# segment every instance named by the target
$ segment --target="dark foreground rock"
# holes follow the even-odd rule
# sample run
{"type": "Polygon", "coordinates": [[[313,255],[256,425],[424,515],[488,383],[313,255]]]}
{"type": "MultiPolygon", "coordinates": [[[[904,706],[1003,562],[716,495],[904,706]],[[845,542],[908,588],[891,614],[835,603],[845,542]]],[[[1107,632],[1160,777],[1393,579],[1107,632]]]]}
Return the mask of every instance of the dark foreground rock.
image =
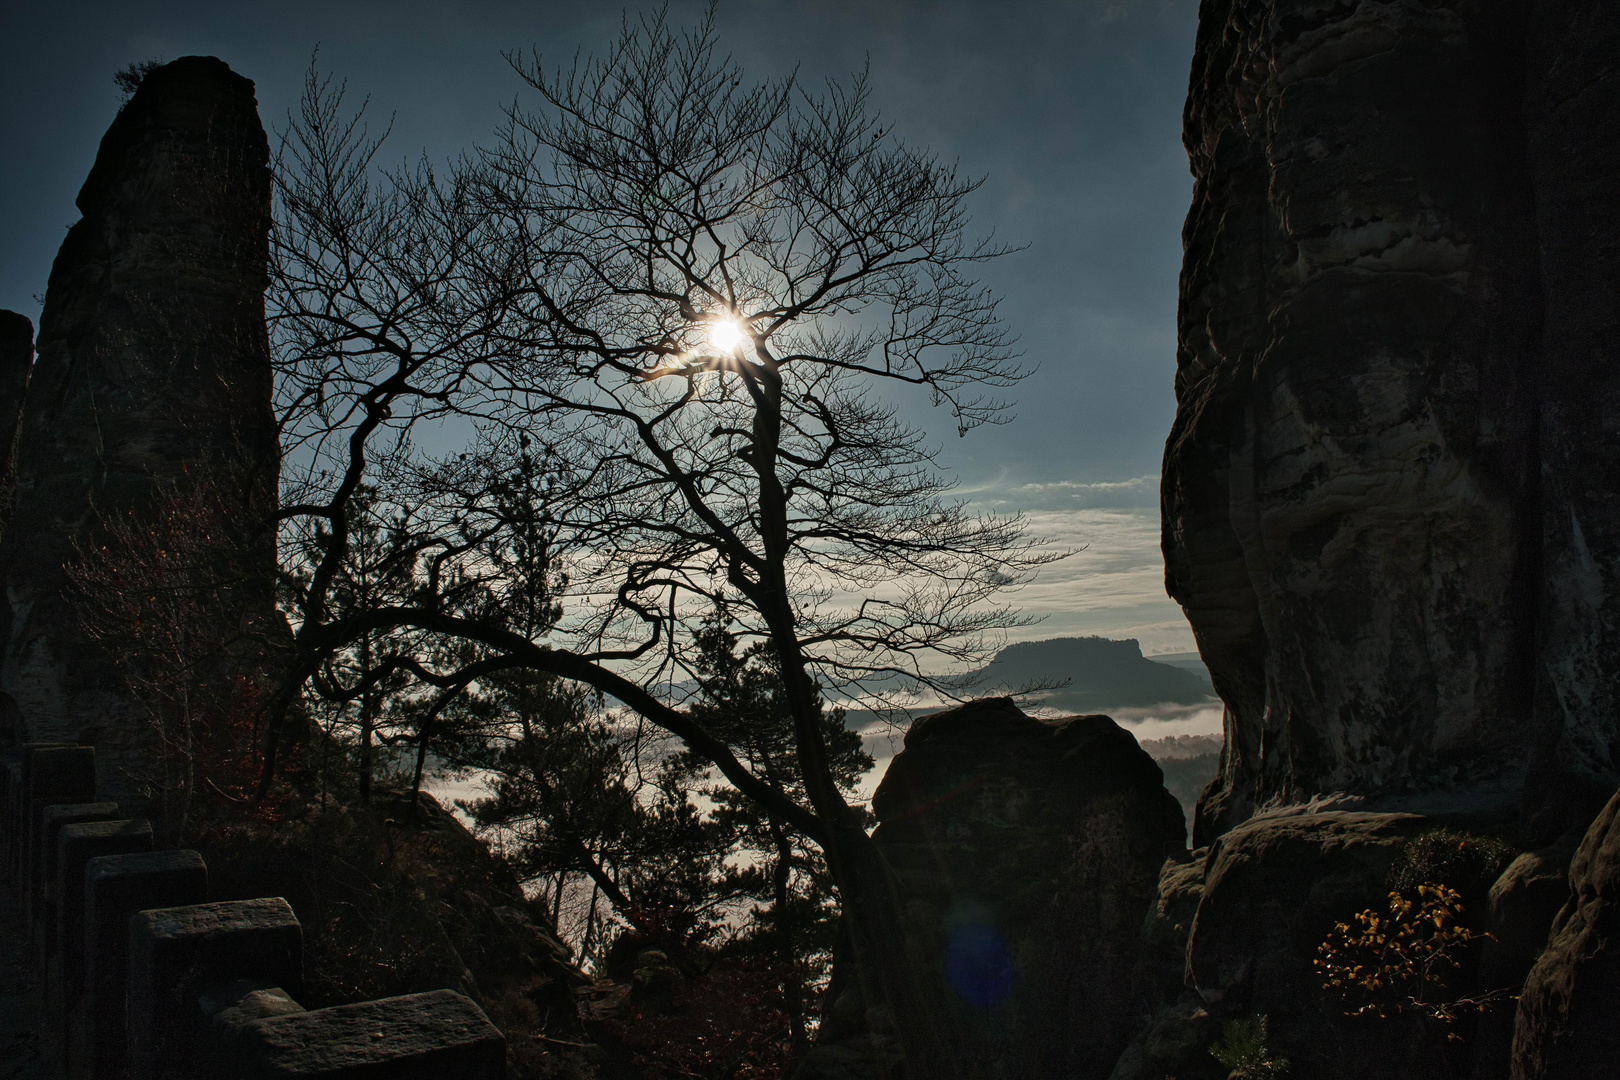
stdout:
{"type": "Polygon", "coordinates": [[[1480,992],[1508,996],[1502,1003],[1479,1017],[1471,1042],[1474,1065],[1470,1080],[1506,1080],[1510,1073],[1510,1054],[1516,1017],[1514,1000],[1548,941],[1550,929],[1569,895],[1568,870],[1580,835],[1573,831],[1546,848],[1519,854],[1492,885],[1487,898],[1487,915],[1490,937],[1483,945],[1476,984],[1480,992]]]}
{"type": "Polygon", "coordinates": [[[1294,1063],[1297,1074],[1331,1080],[1397,1080],[1425,1073],[1445,1075],[1438,1051],[1442,1044],[1413,1021],[1346,1017],[1347,1002],[1325,989],[1312,961],[1334,924],[1368,908],[1386,910],[1389,870],[1403,841],[1420,831],[1426,822],[1416,815],[1331,812],[1260,815],[1219,838],[1207,855],[1203,892],[1191,929],[1187,953],[1187,980],[1193,992],[1225,1020],[1260,1014],[1269,1017],[1273,1048],[1294,1063]]]}
{"type": "MultiPolygon", "coordinates": [[[[65,594],[64,568],[95,535],[97,516],[139,510],[183,477],[268,510],[274,495],[276,451],[263,297],[266,288],[269,215],[268,147],[250,82],[213,57],[186,57],[151,71],[109,128],[76,203],[84,216],[70,231],[53,265],[21,422],[14,510],[0,553],[0,570],[10,607],[0,613],[4,648],[0,687],[18,703],[32,739],[86,739],[99,745],[103,794],[122,798],[138,783],[137,725],[108,659],[89,643],[65,594]]],[[[0,412],[13,379],[0,374],[0,412]]],[[[266,549],[265,587],[273,565],[266,549]]]]}
{"type": "Polygon", "coordinates": [[[1292,1063],[1295,1075],[1336,1080],[1404,1080],[1413,1076],[1493,1078],[1506,1076],[1507,1047],[1496,1034],[1503,1023],[1511,1025],[1511,998],[1528,967],[1527,942],[1544,940],[1553,913],[1546,908],[1548,867],[1558,860],[1558,849],[1529,854],[1496,876],[1501,864],[1460,857],[1420,865],[1422,859],[1462,838],[1454,832],[1435,833],[1437,821],[1417,814],[1297,809],[1263,812],[1224,834],[1210,847],[1165,863],[1155,904],[1144,924],[1135,987],[1138,1016],[1134,1038],[1119,1060],[1111,1080],[1224,1080],[1228,1072],[1209,1053],[1227,1023],[1266,1016],[1271,1050],[1292,1063]],[[1387,913],[1389,891],[1416,866],[1416,880],[1440,882],[1460,891],[1464,923],[1476,932],[1496,932],[1496,953],[1462,950],[1463,967],[1432,992],[1458,997],[1495,995],[1499,1005],[1482,1016],[1465,1010],[1456,1024],[1445,1025],[1394,1004],[1394,998],[1371,998],[1328,990],[1314,963],[1334,926],[1365,910],[1387,913]],[[1388,1015],[1351,1015],[1365,1004],[1388,1006],[1388,1015]]]}
{"type": "MultiPolygon", "coordinates": [[[[988,699],[920,719],[912,726],[872,802],[880,823],[874,837],[899,878],[915,928],[917,954],[931,958],[944,985],[969,1075],[1044,1078],[1106,1078],[1130,1037],[1133,1017],[1128,992],[1143,919],[1152,904],[1165,854],[1185,849],[1185,827],[1179,806],[1163,788],[1161,771],[1130,734],[1103,715],[1047,722],[1028,717],[1008,699],[988,699]]],[[[838,1000],[803,1076],[857,1075],[872,1062],[856,1051],[866,1013],[853,986],[838,1000]]]]}
{"type": "Polygon", "coordinates": [[[1585,835],[1569,868],[1569,895],[1524,986],[1515,1020],[1511,1074],[1514,1080],[1570,1080],[1620,1075],[1620,794],[1616,793],[1585,835]]]}
{"type": "Polygon", "coordinates": [[[1199,849],[1165,860],[1154,903],[1150,908],[1141,931],[1138,961],[1133,976],[1134,1004],[1137,1014],[1133,1039],[1110,1074],[1111,1080],[1159,1080],[1172,1074],[1183,1080],[1224,1080],[1224,1073],[1206,1051],[1219,1032],[1218,1022],[1204,1001],[1187,986],[1187,949],[1193,924],[1203,894],[1209,850],[1199,849]]]}

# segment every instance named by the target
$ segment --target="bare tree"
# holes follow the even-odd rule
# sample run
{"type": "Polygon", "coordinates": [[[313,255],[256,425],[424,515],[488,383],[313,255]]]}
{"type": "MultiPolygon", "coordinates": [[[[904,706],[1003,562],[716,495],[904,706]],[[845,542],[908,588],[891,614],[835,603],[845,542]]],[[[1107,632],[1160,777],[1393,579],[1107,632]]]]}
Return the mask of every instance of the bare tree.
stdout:
{"type": "Polygon", "coordinates": [[[161,486],[147,506],[98,514],[95,539],[83,543],[66,569],[79,619],[89,638],[103,648],[123,687],[145,717],[151,754],[139,757],[148,771],[130,778],[154,799],[155,816],[177,838],[185,838],[199,793],[237,801],[256,773],[253,751],[260,719],[259,698],[283,661],[287,646],[285,625],[274,611],[267,565],[266,525],[256,492],[263,484],[217,469],[213,475],[161,486]]]}
{"type": "Polygon", "coordinates": [[[1020,617],[996,598],[1047,561],[1016,518],[978,515],[952,496],[923,433],[898,419],[899,393],[914,389],[948,412],[959,432],[1007,418],[994,394],[1021,376],[993,296],[974,281],[974,267],[1006,249],[968,239],[965,201],[979,183],[893,136],[871,109],[864,75],[809,91],[791,78],[755,86],[717,49],[711,20],[683,34],[658,17],[628,24],[607,55],[553,70],[537,55],[508,57],[534,98],[511,107],[495,141],[438,175],[426,167],[380,175],[372,165],[379,145],[342,106],[342,89],[314,77],[281,145],[271,305],[285,428],[284,535],[301,584],[291,610],[304,674],[369,633],[390,646],[367,679],[399,672],[442,690],[506,668],[529,668],[592,686],[678,738],[778,821],[822,845],[841,897],[868,1000],[885,1004],[916,1076],[954,1073],[935,959],[912,955],[895,878],[837,785],[823,736],[817,685],[848,695],[928,682],[933,669],[980,659],[1020,617]],[[694,637],[717,610],[746,644],[768,640],[779,665],[806,806],[755,774],[666,689],[693,674],[694,637]],[[394,603],[339,612],[332,598],[355,533],[353,500],[368,485],[397,513],[392,553],[411,585],[394,603]],[[568,564],[562,612],[535,619],[516,553],[538,529],[568,564]],[[446,639],[473,646],[448,668],[423,661],[446,639]]]}

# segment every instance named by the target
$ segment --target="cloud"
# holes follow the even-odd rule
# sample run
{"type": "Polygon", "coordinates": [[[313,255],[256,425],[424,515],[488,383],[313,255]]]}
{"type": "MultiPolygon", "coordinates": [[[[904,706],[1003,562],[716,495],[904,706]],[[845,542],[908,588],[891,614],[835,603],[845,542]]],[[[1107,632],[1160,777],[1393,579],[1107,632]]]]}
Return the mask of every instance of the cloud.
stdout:
{"type": "MultiPolygon", "coordinates": [[[[1006,599],[1040,621],[1013,636],[1019,640],[1094,634],[1110,638],[1137,638],[1146,654],[1192,651],[1195,647],[1190,628],[1179,606],[1166,595],[1157,507],[1146,509],[1085,507],[1025,509],[1031,532],[1047,550],[1068,550],[1073,554],[1043,569],[1034,583],[1009,592],[1006,599]]],[[[1054,487],[1089,497],[1099,488],[1102,493],[1139,491],[1154,476],[1107,484],[1023,485],[1027,487],[1054,487]]]]}
{"type": "Polygon", "coordinates": [[[1122,480],[1086,482],[1064,480],[1008,484],[1004,473],[994,481],[960,488],[959,493],[985,509],[1000,512],[1022,511],[1029,514],[1043,510],[1099,509],[1103,508],[1151,510],[1156,521],[1159,502],[1159,475],[1153,474],[1122,480]]]}

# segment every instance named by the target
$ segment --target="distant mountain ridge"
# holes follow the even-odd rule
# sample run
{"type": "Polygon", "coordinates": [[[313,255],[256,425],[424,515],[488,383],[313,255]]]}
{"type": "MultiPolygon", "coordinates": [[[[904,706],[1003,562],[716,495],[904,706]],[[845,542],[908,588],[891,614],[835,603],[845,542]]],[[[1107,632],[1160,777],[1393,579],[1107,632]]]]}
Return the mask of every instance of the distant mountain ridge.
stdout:
{"type": "Polygon", "coordinates": [[[1169,704],[1196,705],[1215,696],[1210,681],[1203,673],[1145,658],[1136,639],[1116,640],[1093,636],[1060,638],[1013,644],[1002,649],[987,666],[964,679],[963,686],[971,684],[973,694],[1015,693],[1028,686],[1067,680],[1069,685],[1029,695],[1031,703],[1078,713],[1169,704]]]}

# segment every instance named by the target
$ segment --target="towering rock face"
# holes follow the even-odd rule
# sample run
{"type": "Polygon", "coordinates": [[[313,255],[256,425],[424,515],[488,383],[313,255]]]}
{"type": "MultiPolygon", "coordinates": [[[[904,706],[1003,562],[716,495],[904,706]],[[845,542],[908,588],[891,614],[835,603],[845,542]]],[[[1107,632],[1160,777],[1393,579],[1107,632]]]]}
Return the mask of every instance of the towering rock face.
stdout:
{"type": "MultiPolygon", "coordinates": [[[[1106,1078],[1130,1037],[1134,1018],[1129,991],[1144,917],[1151,907],[1166,852],[1184,850],[1185,826],[1179,805],[1163,788],[1161,771],[1130,734],[1103,715],[1048,722],[1028,717],[1005,698],[983,700],[915,721],[872,800],[880,824],[873,837],[898,876],[914,929],[913,953],[945,983],[964,1076],[1106,1078]]],[[[853,987],[835,1006],[806,1077],[861,1075],[828,1066],[846,1027],[857,1027],[864,1014],[853,987]]]]}
{"type": "Polygon", "coordinates": [[[1569,0],[1536,0],[1526,28],[1527,74],[1524,107],[1545,304],[1537,365],[1542,374],[1541,447],[1544,597],[1540,630],[1537,758],[1533,784],[1545,814],[1557,809],[1553,795],[1566,792],[1579,812],[1596,807],[1620,784],[1620,271],[1620,70],[1620,5],[1569,0]]]}
{"type": "Polygon", "coordinates": [[[1201,803],[1196,842],[1204,843],[1270,801],[1294,802],[1333,790],[1386,798],[1454,792],[1511,803],[1524,784],[1527,760],[1549,793],[1581,775],[1593,792],[1620,781],[1614,757],[1620,657],[1620,506],[1615,505],[1620,422],[1614,365],[1616,180],[1612,5],[1345,0],[1205,0],[1184,124],[1196,189],[1184,232],[1175,424],[1167,445],[1162,490],[1168,592],[1184,606],[1227,713],[1222,773],[1201,803]]]}
{"type": "Polygon", "coordinates": [[[268,150],[251,83],[214,58],[186,57],[151,72],[108,130],[76,203],[84,216],[69,232],[52,269],[21,426],[14,511],[0,553],[7,603],[1,688],[19,703],[32,739],[95,739],[106,792],[127,793],[137,728],[105,655],[87,641],[65,592],[64,563],[74,560],[105,515],[139,511],[181,478],[240,487],[251,502],[267,505],[273,496],[276,452],[264,310],[269,216],[268,150]]]}

